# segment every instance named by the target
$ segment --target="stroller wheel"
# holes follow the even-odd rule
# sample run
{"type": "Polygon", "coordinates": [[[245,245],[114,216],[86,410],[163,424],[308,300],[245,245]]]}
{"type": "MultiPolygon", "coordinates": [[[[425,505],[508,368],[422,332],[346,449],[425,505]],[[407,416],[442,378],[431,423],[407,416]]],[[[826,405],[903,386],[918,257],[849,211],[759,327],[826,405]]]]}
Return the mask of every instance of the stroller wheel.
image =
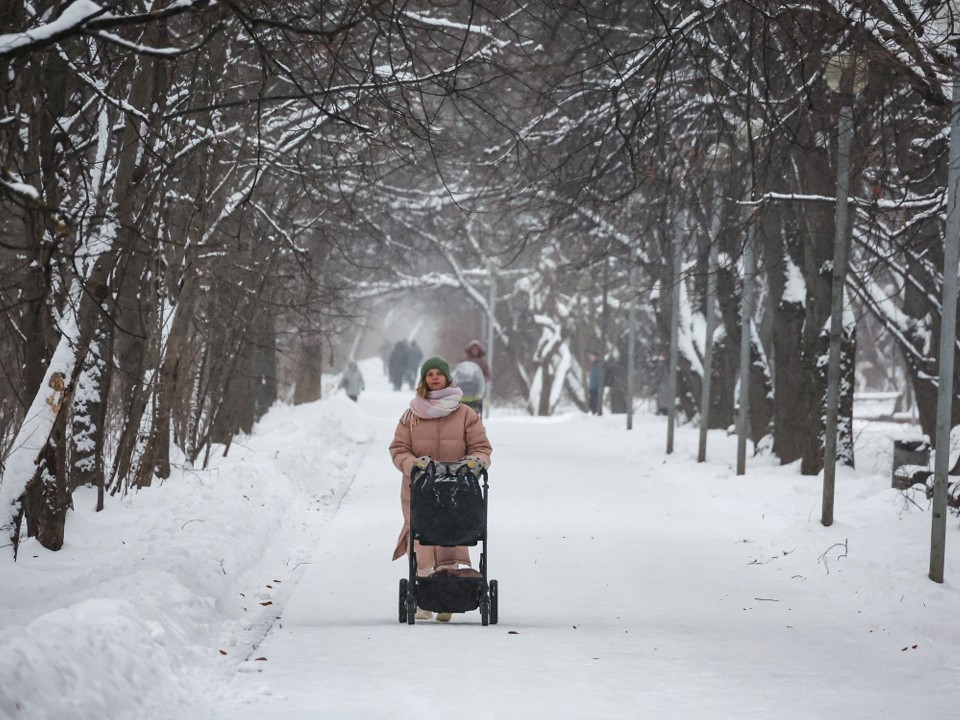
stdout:
{"type": "Polygon", "coordinates": [[[489,586],[490,608],[490,620],[491,624],[498,624],[498,583],[495,579],[490,581],[489,586]]]}
{"type": "Polygon", "coordinates": [[[415,596],[415,591],[409,590],[409,584],[407,584],[408,591],[405,600],[406,620],[407,624],[411,625],[415,624],[417,609],[417,600],[415,596]]]}
{"type": "Polygon", "coordinates": [[[406,601],[408,582],[407,578],[402,578],[399,583],[399,622],[402,623],[407,622],[406,601]]]}
{"type": "Polygon", "coordinates": [[[486,626],[490,624],[490,594],[487,589],[487,588],[482,585],[480,587],[480,624],[486,626]]]}

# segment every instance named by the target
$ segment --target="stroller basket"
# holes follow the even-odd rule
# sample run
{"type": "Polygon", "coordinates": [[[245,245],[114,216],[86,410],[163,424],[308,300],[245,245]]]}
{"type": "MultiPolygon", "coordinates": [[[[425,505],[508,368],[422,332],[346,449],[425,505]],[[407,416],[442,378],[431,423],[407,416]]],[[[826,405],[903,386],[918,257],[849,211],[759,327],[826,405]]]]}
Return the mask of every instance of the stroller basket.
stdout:
{"type": "Polygon", "coordinates": [[[486,525],[486,505],[479,479],[465,467],[459,468],[455,474],[437,474],[431,465],[430,470],[416,475],[411,484],[411,526],[416,540],[425,545],[455,546],[464,545],[475,545],[484,537],[486,525]]]}
{"type": "Polygon", "coordinates": [[[485,585],[483,577],[440,577],[430,576],[417,579],[417,599],[418,607],[437,612],[467,612],[479,608],[485,585]]]}

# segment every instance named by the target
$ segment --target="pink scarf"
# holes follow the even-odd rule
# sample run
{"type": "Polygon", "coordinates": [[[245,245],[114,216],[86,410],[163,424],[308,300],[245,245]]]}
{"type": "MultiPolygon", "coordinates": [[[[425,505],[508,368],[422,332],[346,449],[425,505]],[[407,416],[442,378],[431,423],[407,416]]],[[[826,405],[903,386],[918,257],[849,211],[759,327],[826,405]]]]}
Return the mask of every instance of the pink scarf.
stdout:
{"type": "Polygon", "coordinates": [[[421,419],[434,419],[446,416],[453,412],[460,404],[463,393],[461,389],[455,386],[451,386],[440,390],[427,392],[427,398],[423,398],[418,395],[411,400],[409,407],[401,417],[400,422],[411,427],[421,419]]]}

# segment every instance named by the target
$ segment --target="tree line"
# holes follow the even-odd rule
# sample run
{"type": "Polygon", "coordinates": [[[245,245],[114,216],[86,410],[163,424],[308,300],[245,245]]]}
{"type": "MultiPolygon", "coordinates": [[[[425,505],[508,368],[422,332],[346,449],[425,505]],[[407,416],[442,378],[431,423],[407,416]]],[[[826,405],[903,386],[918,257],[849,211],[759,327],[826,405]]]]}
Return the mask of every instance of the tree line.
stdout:
{"type": "MultiPolygon", "coordinates": [[[[733,423],[745,242],[755,243],[760,291],[751,333],[750,423],[752,440],[808,474],[821,470],[832,264],[838,97],[825,80],[833,56],[854,57],[866,80],[854,104],[850,310],[884,332],[878,363],[902,362],[926,434],[934,430],[954,27],[952,5],[932,2],[598,2],[494,0],[460,3],[376,0],[47,2],[7,2],[0,14],[0,232],[0,524],[16,546],[24,529],[47,547],[59,548],[73,488],[93,484],[103,496],[168,478],[172,463],[201,464],[245,431],[279,398],[299,403],[318,399],[325,359],[371,306],[388,298],[435,293],[488,314],[488,282],[496,278],[497,393],[519,399],[534,414],[550,414],[565,399],[583,403],[584,357],[599,348],[621,369],[627,358],[627,305],[638,301],[640,359],[656,358],[667,344],[672,294],[681,294],[681,369],[676,402],[689,419],[696,418],[702,381],[707,280],[713,272],[719,290],[711,389],[711,428],[733,423]],[[680,273],[669,261],[677,244],[683,249],[680,273]]],[[[858,322],[845,324],[839,456],[851,464],[858,322]]],[[[618,383],[615,403],[633,402],[618,383]]]]}

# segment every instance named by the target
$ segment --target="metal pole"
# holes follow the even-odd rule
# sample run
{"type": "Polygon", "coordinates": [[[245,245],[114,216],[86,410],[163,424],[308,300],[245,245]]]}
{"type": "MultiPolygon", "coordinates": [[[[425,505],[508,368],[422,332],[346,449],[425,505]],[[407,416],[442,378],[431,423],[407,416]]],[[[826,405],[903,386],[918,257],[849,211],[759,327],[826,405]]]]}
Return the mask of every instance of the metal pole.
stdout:
{"type": "Polygon", "coordinates": [[[608,279],[609,255],[603,260],[602,279],[602,299],[600,351],[600,386],[598,390],[598,417],[603,415],[604,396],[606,388],[607,348],[608,310],[608,279]]]}
{"type": "Polygon", "coordinates": [[[853,67],[844,71],[841,89],[841,106],[838,129],[838,164],[836,194],[834,251],[828,369],[828,380],[825,415],[824,446],[824,472],[821,523],[829,527],[833,522],[839,404],[841,376],[841,345],[843,329],[843,300],[844,286],[847,273],[849,238],[847,217],[848,213],[850,151],[853,130],[853,67]]]}
{"type": "Polygon", "coordinates": [[[941,321],[936,443],[929,578],[938,583],[944,582],[945,545],[947,506],[947,475],[949,468],[950,433],[952,421],[952,411],[958,280],[958,264],[960,258],[960,168],[960,58],[954,66],[948,177],[948,198],[944,258],[941,321]]]}
{"type": "MultiPolygon", "coordinates": [[[[704,349],[702,388],[700,407],[700,424],[698,462],[706,461],[707,436],[709,425],[710,402],[712,371],[713,339],[716,325],[714,313],[716,295],[718,244],[718,233],[711,233],[708,255],[706,299],[705,306],[706,333],[704,349]]],[[[714,227],[719,230],[720,202],[720,185],[718,179],[715,184],[714,203],[714,227]]]]}
{"type": "Polygon", "coordinates": [[[666,451],[670,455],[674,449],[674,434],[676,422],[677,399],[677,388],[679,329],[680,296],[682,267],[681,269],[682,251],[679,237],[675,230],[671,250],[671,286],[670,337],[669,362],[667,371],[669,407],[668,412],[667,444],[666,451]]]}
{"type": "Polygon", "coordinates": [[[636,261],[636,239],[631,244],[629,257],[628,288],[629,296],[628,319],[627,377],[627,418],[626,429],[631,430],[633,426],[633,412],[635,385],[635,352],[636,330],[636,273],[635,269],[636,261]]]}
{"type": "Polygon", "coordinates": [[[488,262],[489,281],[488,314],[487,361],[491,377],[486,383],[485,394],[485,401],[483,406],[484,418],[489,418],[492,401],[493,354],[495,338],[495,312],[496,290],[496,264],[491,258],[488,262]]]}
{"type": "MultiPolygon", "coordinates": [[[[753,309],[754,259],[753,248],[754,226],[752,218],[748,225],[743,254],[743,285],[741,303],[740,385],[739,398],[737,464],[737,475],[745,475],[747,438],[749,426],[750,351],[753,309]]],[[[751,166],[750,179],[751,200],[753,196],[751,166]]]]}

